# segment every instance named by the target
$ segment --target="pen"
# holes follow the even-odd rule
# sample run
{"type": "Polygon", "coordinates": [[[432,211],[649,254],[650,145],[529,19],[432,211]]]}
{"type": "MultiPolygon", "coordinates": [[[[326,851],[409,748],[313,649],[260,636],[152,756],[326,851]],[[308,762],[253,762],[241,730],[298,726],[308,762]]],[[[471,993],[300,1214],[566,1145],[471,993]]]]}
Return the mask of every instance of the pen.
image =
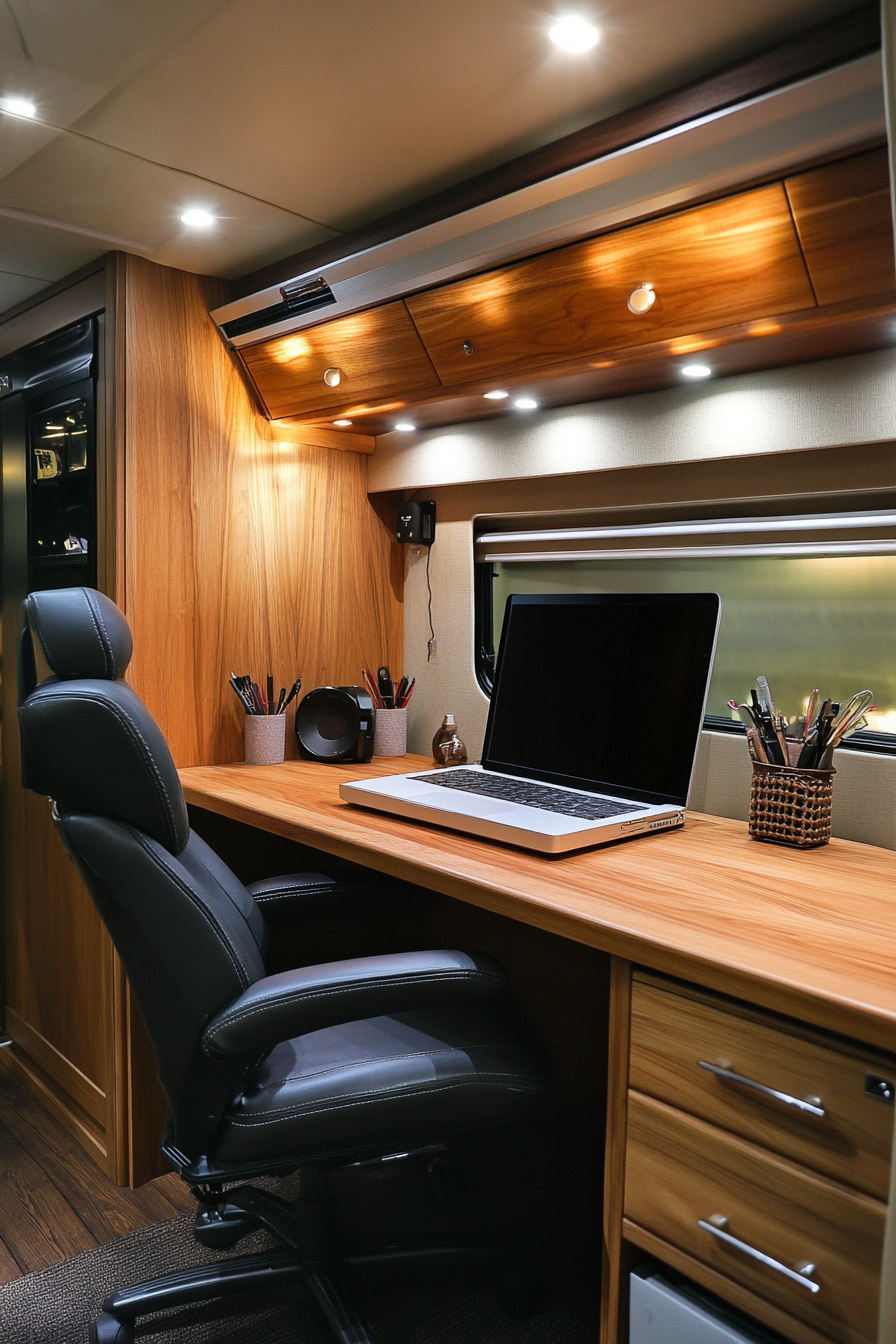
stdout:
{"type": "Polygon", "coordinates": [[[266,678],[266,713],[271,716],[274,712],[274,683],[273,674],[269,672],[266,678]]]}
{"type": "Polygon", "coordinates": [[[377,708],[385,708],[385,705],[372,675],[366,667],[362,669],[362,677],[374,703],[377,708]]]}
{"type": "Polygon", "coordinates": [[[399,708],[405,708],[410,700],[415,684],[416,678],[413,678],[409,684],[399,708]]]}
{"type": "Polygon", "coordinates": [[[378,669],[377,676],[377,682],[384,708],[390,709],[395,706],[395,695],[394,686],[388,666],[382,666],[378,669]]]}
{"type": "Polygon", "coordinates": [[[255,713],[254,705],[244,694],[233,674],[231,674],[231,678],[229,683],[246,711],[251,714],[255,713]]]}
{"type": "Polygon", "coordinates": [[[257,682],[253,681],[250,684],[251,695],[256,705],[256,713],[265,715],[266,711],[260,688],[257,682]]]}
{"type": "Polygon", "coordinates": [[[286,709],[301,689],[302,683],[302,677],[298,676],[281,707],[279,708],[278,713],[285,713],[286,709]]]}

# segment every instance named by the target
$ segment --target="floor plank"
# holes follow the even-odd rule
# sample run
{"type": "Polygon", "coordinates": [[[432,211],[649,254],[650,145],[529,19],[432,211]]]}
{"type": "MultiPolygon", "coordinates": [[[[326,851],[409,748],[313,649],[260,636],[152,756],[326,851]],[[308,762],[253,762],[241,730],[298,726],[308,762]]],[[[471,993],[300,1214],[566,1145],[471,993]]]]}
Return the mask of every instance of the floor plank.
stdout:
{"type": "Polygon", "coordinates": [[[34,1160],[7,1131],[0,1129],[0,1186],[3,1190],[3,1210],[0,1234],[23,1272],[41,1268],[88,1249],[97,1242],[61,1193],[50,1181],[34,1160]]]}
{"type": "Polygon", "coordinates": [[[0,1077],[0,1125],[20,1143],[78,1212],[98,1243],[126,1234],[146,1225],[147,1221],[171,1217],[176,1210],[164,1200],[160,1204],[139,1197],[140,1193],[122,1189],[111,1182],[70,1135],[19,1085],[0,1077]]]}
{"type": "Polygon", "coordinates": [[[5,1283],[20,1276],[22,1272],[20,1267],[9,1249],[1,1239],[0,1241],[0,1283],[5,1283]]]}
{"type": "Polygon", "coordinates": [[[78,1143],[17,1080],[0,1070],[0,1184],[4,1190],[0,1205],[0,1283],[130,1232],[166,1220],[196,1205],[186,1186],[174,1172],[135,1190],[119,1187],[95,1165],[78,1143]]]}

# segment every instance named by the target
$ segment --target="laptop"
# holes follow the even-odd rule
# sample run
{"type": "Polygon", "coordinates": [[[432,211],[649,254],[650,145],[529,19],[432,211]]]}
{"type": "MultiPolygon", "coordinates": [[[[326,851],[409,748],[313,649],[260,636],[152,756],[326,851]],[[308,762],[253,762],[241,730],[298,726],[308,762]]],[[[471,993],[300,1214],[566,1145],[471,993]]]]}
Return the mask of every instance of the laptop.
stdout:
{"type": "Polygon", "coordinates": [[[340,785],[340,796],[345,801],[553,855],[676,827],[684,823],[714,655],[721,604],[717,594],[600,594],[511,595],[507,602],[481,764],[434,769],[340,785]]]}

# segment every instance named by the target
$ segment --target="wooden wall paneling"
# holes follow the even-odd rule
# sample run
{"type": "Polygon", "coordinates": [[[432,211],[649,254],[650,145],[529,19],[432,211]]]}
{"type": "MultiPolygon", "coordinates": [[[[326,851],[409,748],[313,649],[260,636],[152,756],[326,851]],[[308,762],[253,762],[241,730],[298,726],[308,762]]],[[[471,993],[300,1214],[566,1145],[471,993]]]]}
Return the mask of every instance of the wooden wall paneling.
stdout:
{"type": "Polygon", "coordinates": [[[694,332],[816,306],[783,188],[779,183],[556,250],[495,271],[409,298],[406,303],[443,383],[452,385],[507,371],[533,369],[585,355],[685,336],[694,332]],[[647,314],[633,315],[626,306],[630,292],[643,283],[653,284],[658,298],[647,314]],[[464,342],[472,343],[472,355],[464,353],[464,342]]]}
{"type": "Polygon", "coordinates": [[[158,720],[179,765],[241,760],[242,711],[226,684],[229,671],[273,672],[278,685],[287,684],[301,671],[306,690],[320,684],[355,684],[363,663],[402,662],[401,577],[393,535],[366,498],[366,456],[294,443],[295,435],[259,434],[254,406],[207,313],[220,300],[221,284],[129,257],[127,319],[127,578],[124,603],[136,638],[132,683],[158,720]]]}
{"type": "Polygon", "coordinates": [[[628,1296],[626,1283],[622,1282],[622,1224],[624,1209],[625,1158],[626,1144],[629,1059],[629,1033],[631,994],[631,962],[614,956],[611,963],[606,1142],[605,1146],[600,1344],[623,1344],[627,1337],[626,1305],[628,1296]]]}
{"type": "Polygon", "coordinates": [[[412,391],[438,385],[439,380],[402,300],[378,308],[336,319],[321,325],[242,348],[239,353],[272,419],[314,411],[350,412],[370,399],[401,398],[412,391]],[[331,388],[323,380],[324,371],[332,367],[342,371],[339,385],[331,388]]]}
{"type": "MultiPolygon", "coordinates": [[[[130,256],[124,259],[125,317],[126,543],[119,597],[134,632],[135,652],[129,679],[159,723],[178,765],[242,760],[242,711],[226,682],[231,671],[272,672],[279,687],[302,673],[305,691],[319,684],[353,684],[365,663],[400,665],[402,654],[402,568],[391,525],[382,520],[366,495],[367,455],[303,444],[296,433],[261,421],[239,373],[207,314],[223,298],[224,282],[185,274],[130,256]]],[[[128,1018],[131,1181],[138,1184],[163,1170],[157,1150],[164,1110],[155,1076],[155,1058],[133,1003],[128,1018]]],[[[291,710],[287,730],[287,753],[295,754],[291,710]]]]}
{"type": "Polygon", "coordinates": [[[887,147],[882,147],[787,178],[785,186],[818,304],[825,305],[882,293],[893,288],[896,281],[887,147]]]}
{"type": "Polygon", "coordinates": [[[350,430],[308,426],[295,419],[285,418],[270,422],[259,415],[257,420],[259,432],[263,438],[312,446],[370,454],[374,454],[376,443],[374,434],[357,433],[350,430]]]}

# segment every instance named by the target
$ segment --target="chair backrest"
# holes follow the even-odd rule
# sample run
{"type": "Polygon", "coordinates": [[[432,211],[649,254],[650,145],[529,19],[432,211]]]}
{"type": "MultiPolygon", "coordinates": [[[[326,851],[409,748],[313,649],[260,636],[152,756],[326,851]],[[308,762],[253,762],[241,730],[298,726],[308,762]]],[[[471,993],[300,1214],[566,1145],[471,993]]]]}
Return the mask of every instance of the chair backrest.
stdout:
{"type": "Polygon", "coordinates": [[[19,714],[24,784],[54,800],[57,825],[120,955],[153,1045],[171,1112],[169,1140],[191,1160],[203,1155],[222,1115],[254,1060],[212,1060],[201,1047],[201,1035],[209,1019],[263,975],[268,936],[262,914],[245,888],[189,826],[186,805],[174,763],[160,729],[136,694],[122,679],[132,652],[131,634],[123,614],[108,598],[89,588],[31,593],[25,602],[19,714]]]}

